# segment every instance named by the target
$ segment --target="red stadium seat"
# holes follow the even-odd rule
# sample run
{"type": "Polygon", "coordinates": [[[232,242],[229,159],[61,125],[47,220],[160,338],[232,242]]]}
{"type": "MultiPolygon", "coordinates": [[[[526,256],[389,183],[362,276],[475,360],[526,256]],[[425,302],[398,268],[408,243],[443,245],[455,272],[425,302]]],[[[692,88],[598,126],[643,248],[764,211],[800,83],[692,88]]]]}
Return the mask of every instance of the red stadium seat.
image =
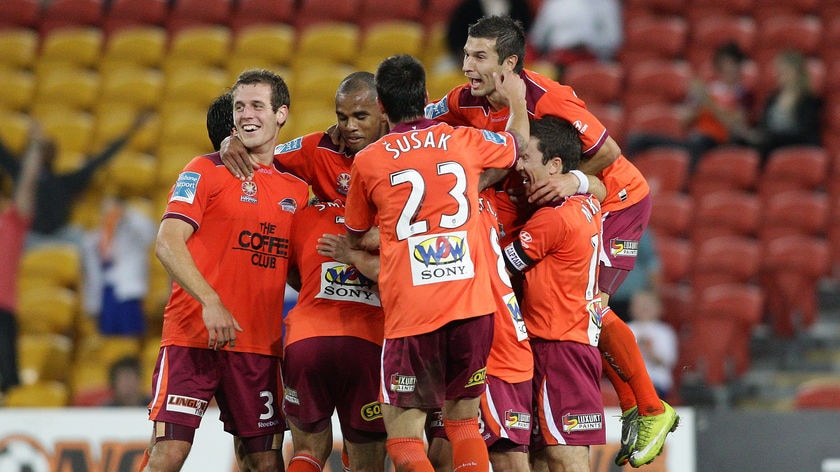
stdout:
{"type": "Polygon", "coordinates": [[[717,285],[732,283],[743,284],[757,282],[761,258],[760,244],[757,239],[740,236],[721,236],[708,239],[696,245],[690,277],[690,283],[696,293],[701,293],[708,288],[717,285]]]}
{"type": "Polygon", "coordinates": [[[831,378],[820,378],[804,382],[796,390],[793,402],[793,408],[800,410],[806,409],[813,410],[840,410],[840,383],[837,379],[831,378]]]}
{"type": "Polygon", "coordinates": [[[735,42],[746,55],[750,56],[754,48],[756,35],[756,23],[751,17],[723,15],[712,15],[710,16],[700,16],[691,22],[691,37],[687,51],[688,59],[696,70],[700,71],[710,66],[716,48],[726,43],[735,42]]]}
{"type": "Polygon", "coordinates": [[[763,195],[775,194],[787,190],[814,190],[822,188],[826,184],[829,168],[830,159],[825,149],[817,146],[789,146],[774,150],[769,156],[762,172],[759,177],[758,190],[763,195]]]}
{"type": "Polygon", "coordinates": [[[623,143],[625,134],[624,129],[624,120],[625,120],[623,108],[619,105],[609,104],[587,103],[587,108],[605,127],[613,139],[619,143],[623,143]]]}
{"type": "Polygon", "coordinates": [[[663,102],[673,104],[678,104],[683,102],[687,94],[692,74],[691,68],[687,62],[655,59],[638,63],[635,67],[627,71],[626,87],[624,92],[625,100],[631,100],[635,103],[663,102]]]}
{"type": "Polygon", "coordinates": [[[112,0],[104,21],[104,29],[109,33],[119,29],[136,26],[157,26],[161,27],[165,25],[169,8],[167,0],[112,0]]]}
{"type": "Polygon", "coordinates": [[[694,197],[695,202],[689,238],[697,245],[709,239],[721,236],[738,236],[757,237],[761,212],[761,203],[756,194],[738,190],[724,190],[711,193],[698,195],[694,197]]]}
{"type": "Polygon", "coordinates": [[[725,146],[712,149],[701,156],[690,178],[690,192],[696,197],[722,190],[753,190],[757,185],[759,174],[760,155],[755,148],[742,146],[725,146]]]}
{"type": "Polygon", "coordinates": [[[652,199],[652,208],[649,226],[655,233],[658,236],[685,237],[689,232],[693,210],[692,199],[683,193],[676,191],[669,191],[667,192],[658,192],[652,199]]]}
{"type": "Polygon", "coordinates": [[[763,50],[772,54],[785,49],[794,49],[805,55],[816,55],[819,51],[820,44],[822,39],[822,25],[820,20],[814,17],[795,14],[791,15],[774,16],[759,22],[757,32],[755,55],[761,55],[763,50]]]}
{"type": "Polygon", "coordinates": [[[817,280],[829,274],[830,268],[828,243],[824,239],[800,235],[793,235],[778,238],[765,242],[763,248],[764,257],[761,272],[762,285],[767,296],[766,308],[776,335],[790,338],[812,326],[818,316],[817,287],[817,280]]]}
{"type": "Polygon", "coordinates": [[[231,28],[235,31],[239,31],[244,28],[253,24],[274,23],[286,23],[290,24],[294,21],[295,11],[295,4],[294,0],[237,0],[230,22],[231,28]]]}
{"type": "Polygon", "coordinates": [[[419,22],[423,15],[424,5],[422,0],[402,0],[395,2],[391,0],[360,0],[360,12],[357,17],[360,23],[363,28],[376,23],[384,21],[406,21],[419,22]]]}
{"type": "MultiPolygon", "coordinates": [[[[646,105],[641,105],[634,108],[629,108],[625,107],[625,134],[629,136],[634,133],[646,134],[663,135],[676,140],[684,140],[685,130],[681,122],[680,106],[657,103],[651,103],[646,105]]],[[[632,159],[634,156],[626,156],[632,159]]]]}
{"type": "Polygon", "coordinates": [[[228,26],[232,11],[232,0],[177,0],[171,8],[168,16],[166,26],[171,36],[183,29],[196,26],[204,26],[217,25],[228,26]]]}
{"type": "Polygon", "coordinates": [[[691,259],[691,248],[690,244],[686,239],[659,234],[655,232],[656,238],[657,250],[659,254],[662,265],[662,274],[663,282],[667,284],[678,284],[687,281],[691,259]]]}
{"type": "Polygon", "coordinates": [[[360,5],[360,0],[346,0],[339,2],[332,0],[301,0],[299,4],[297,12],[294,18],[295,25],[299,30],[315,23],[326,22],[341,22],[356,23],[358,13],[360,5]]]}
{"type": "Polygon", "coordinates": [[[41,22],[39,24],[39,30],[43,36],[56,28],[85,26],[96,27],[100,27],[104,19],[104,6],[102,0],[53,0],[46,3],[43,10],[41,22]]]}
{"type": "Polygon", "coordinates": [[[648,16],[650,17],[642,17],[626,22],[624,43],[619,54],[620,60],[623,64],[625,60],[624,56],[629,56],[636,59],[640,57],[672,59],[681,57],[684,53],[688,35],[688,25],[684,19],[676,16],[658,17],[648,16]]]}
{"type": "Polygon", "coordinates": [[[646,178],[651,188],[651,193],[655,195],[662,192],[680,192],[685,190],[688,178],[688,170],[690,159],[688,151],[681,148],[662,146],[648,149],[638,153],[630,159],[646,178]]]}
{"type": "Polygon", "coordinates": [[[593,103],[606,104],[616,102],[621,99],[624,83],[624,73],[621,65],[615,62],[589,61],[577,61],[568,66],[564,75],[563,82],[573,88],[578,96],[589,104],[593,103]]]}
{"type": "Polygon", "coordinates": [[[762,203],[762,210],[760,236],[762,240],[769,241],[781,236],[792,235],[804,235],[822,237],[827,235],[829,224],[829,204],[827,195],[821,192],[802,190],[792,190],[767,196],[762,203]]]}
{"type": "Polygon", "coordinates": [[[4,2],[3,13],[0,17],[0,27],[22,27],[36,29],[41,18],[41,4],[40,0],[9,0],[4,2]]]}

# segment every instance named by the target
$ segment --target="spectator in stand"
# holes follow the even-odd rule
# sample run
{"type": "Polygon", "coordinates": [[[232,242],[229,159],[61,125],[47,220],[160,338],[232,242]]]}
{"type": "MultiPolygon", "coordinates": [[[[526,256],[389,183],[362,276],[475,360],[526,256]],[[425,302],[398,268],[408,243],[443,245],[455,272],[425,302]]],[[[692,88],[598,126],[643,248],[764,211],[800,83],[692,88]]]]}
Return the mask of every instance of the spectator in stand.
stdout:
{"type": "Polygon", "coordinates": [[[614,58],[623,40],[621,5],[617,0],[544,0],[536,15],[529,33],[529,41],[537,50],[540,55],[557,66],[561,76],[564,69],[573,62],[589,60],[610,60],[614,58]]]}
{"type": "Polygon", "coordinates": [[[631,133],[627,138],[627,151],[630,156],[649,148],[660,145],[685,147],[691,155],[692,169],[705,152],[717,146],[729,143],[743,143],[749,128],[749,112],[753,107],[753,95],[743,82],[742,66],[746,58],[736,43],[727,43],[716,49],[713,59],[714,75],[708,83],[697,77],[691,83],[682,120],[687,132],[684,142],[666,136],[631,133]]]}
{"type": "Polygon", "coordinates": [[[151,400],[146,391],[145,384],[142,380],[142,372],[140,360],[134,356],[126,356],[115,361],[109,368],[109,384],[111,396],[102,406],[125,407],[147,406],[151,400]]]}
{"type": "Polygon", "coordinates": [[[452,67],[459,67],[464,55],[463,49],[467,39],[468,26],[484,16],[509,16],[520,21],[526,30],[530,27],[533,21],[533,14],[527,0],[462,0],[459,6],[453,11],[447,26],[446,40],[452,67]]]}
{"type": "MultiPolygon", "coordinates": [[[[141,113],[137,117],[128,131],[113,141],[102,151],[86,161],[80,168],[70,172],[56,173],[52,166],[57,155],[55,142],[48,139],[43,141],[44,164],[38,177],[34,217],[27,243],[32,244],[55,240],[66,240],[78,244],[81,240],[81,231],[68,224],[74,202],[85,190],[99,168],[108,162],[123,148],[134,133],[146,122],[151,114],[141,113]]],[[[0,168],[11,174],[13,179],[18,180],[21,173],[20,164],[11,151],[0,142],[0,168]]]]}
{"type": "Polygon", "coordinates": [[[87,313],[98,318],[99,333],[106,335],[118,335],[142,337],[146,331],[146,318],[143,308],[143,300],[148,292],[150,248],[156,234],[156,224],[146,213],[119,197],[109,196],[103,201],[100,227],[83,235],[82,252],[85,270],[85,308],[87,313]]]}
{"type": "Polygon", "coordinates": [[[661,320],[662,310],[662,304],[656,293],[650,290],[640,290],[631,296],[630,313],[633,320],[628,324],[633,331],[640,349],[645,360],[648,372],[661,399],[667,397],[673,386],[673,376],[672,371],[677,361],[678,355],[677,336],[673,328],[661,320]]]}
{"type": "Polygon", "coordinates": [[[821,142],[821,125],[822,99],[813,93],[805,57],[797,51],[787,50],[778,54],[774,59],[776,87],[764,104],[762,113],[756,127],[750,132],[749,141],[756,146],[765,162],[772,151],[781,147],[793,145],[812,145],[819,146],[821,142]]]}
{"type": "Polygon", "coordinates": [[[24,250],[25,237],[31,223],[35,206],[37,179],[43,160],[43,142],[39,128],[36,124],[30,131],[29,143],[20,163],[20,170],[11,201],[0,196],[0,251],[3,261],[0,271],[0,395],[20,383],[17,359],[17,334],[18,330],[16,318],[18,269],[24,250]]]}

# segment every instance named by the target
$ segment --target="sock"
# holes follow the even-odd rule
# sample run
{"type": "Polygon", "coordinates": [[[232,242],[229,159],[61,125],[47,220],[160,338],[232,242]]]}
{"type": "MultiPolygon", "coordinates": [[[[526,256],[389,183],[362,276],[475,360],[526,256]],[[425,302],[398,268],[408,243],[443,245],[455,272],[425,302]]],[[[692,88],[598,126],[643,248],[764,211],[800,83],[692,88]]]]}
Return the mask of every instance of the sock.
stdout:
{"type": "Polygon", "coordinates": [[[350,466],[349,456],[347,452],[346,448],[343,447],[341,453],[341,457],[343,468],[343,472],[350,472],[351,469],[350,466]]]}
{"type": "Polygon", "coordinates": [[[630,384],[621,377],[611,365],[611,362],[605,353],[601,352],[603,363],[604,361],[603,372],[613,386],[618,398],[621,411],[623,412],[635,406],[636,406],[636,399],[630,384]]]}
{"type": "Polygon", "coordinates": [[[144,448],[144,453],[139,466],[138,470],[139,472],[143,472],[147,465],[149,461],[150,456],[148,448],[146,448],[145,450],[144,448]]]}
{"type": "Polygon", "coordinates": [[[302,454],[297,454],[292,457],[286,470],[288,472],[322,472],[323,467],[323,463],[311,455],[300,453],[302,454]]]}
{"type": "Polygon", "coordinates": [[[611,368],[619,379],[624,380],[629,386],[636,401],[632,402],[621,395],[627,396],[627,390],[613,380],[613,376],[608,372],[608,376],[616,390],[622,410],[626,409],[624,405],[629,404],[631,408],[633,403],[638,404],[639,414],[643,416],[649,416],[664,413],[664,407],[656,392],[645,366],[644,361],[631,329],[607,306],[602,315],[602,327],[599,345],[599,349],[611,368]]]}
{"type": "Polygon", "coordinates": [[[396,472],[434,472],[432,465],[426,455],[425,446],[422,439],[416,438],[404,437],[402,438],[387,439],[386,444],[386,449],[391,459],[395,466],[396,472]]]}
{"type": "Polygon", "coordinates": [[[477,418],[462,420],[452,420],[444,418],[444,427],[452,448],[453,472],[486,472],[489,468],[489,457],[487,447],[480,433],[477,418]]]}

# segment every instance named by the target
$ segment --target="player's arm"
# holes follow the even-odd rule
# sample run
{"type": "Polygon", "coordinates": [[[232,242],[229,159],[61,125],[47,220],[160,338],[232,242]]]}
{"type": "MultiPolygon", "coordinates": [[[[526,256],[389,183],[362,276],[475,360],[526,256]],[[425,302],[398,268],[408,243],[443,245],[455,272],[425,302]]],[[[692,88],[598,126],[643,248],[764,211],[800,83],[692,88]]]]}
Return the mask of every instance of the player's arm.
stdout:
{"type": "Polygon", "coordinates": [[[234,136],[229,136],[222,141],[219,151],[222,162],[230,173],[241,180],[252,178],[254,170],[259,167],[258,161],[252,157],[244,145],[238,137],[234,136]]]}
{"type": "Polygon", "coordinates": [[[355,266],[360,272],[368,278],[374,281],[378,281],[380,266],[380,257],[363,250],[350,248],[346,235],[324,234],[318,240],[316,248],[319,254],[325,257],[329,257],[339,262],[355,266]]]}
{"type": "Polygon", "coordinates": [[[208,340],[208,348],[219,349],[230,343],[231,347],[235,346],[236,331],[243,331],[237,321],[223,304],[218,294],[199,271],[192,256],[187,247],[186,242],[194,232],[193,226],[181,220],[174,218],[165,218],[161,223],[156,240],[155,253],[169,274],[184,290],[201,304],[203,309],[202,316],[209,335],[208,340]]]}
{"type": "Polygon", "coordinates": [[[22,161],[21,168],[17,183],[14,190],[13,200],[18,213],[26,217],[32,217],[35,211],[38,175],[40,174],[43,164],[43,137],[40,127],[36,124],[31,127],[29,138],[29,143],[22,157],[22,161]]]}
{"type": "Polygon", "coordinates": [[[605,198],[606,192],[603,197],[596,193],[587,190],[603,184],[595,175],[616,160],[620,154],[620,149],[615,141],[609,135],[605,142],[594,156],[588,159],[581,160],[578,170],[583,173],[586,181],[578,174],[556,174],[542,181],[531,184],[528,202],[540,205],[568,196],[578,193],[592,193],[601,201],[605,198]]]}
{"type": "Polygon", "coordinates": [[[611,136],[607,136],[606,140],[594,155],[588,158],[582,159],[578,169],[587,174],[594,175],[598,174],[618,159],[621,153],[621,150],[618,144],[611,136]]]}
{"type": "Polygon", "coordinates": [[[504,71],[500,74],[494,73],[494,77],[496,88],[500,93],[502,98],[506,101],[510,111],[510,115],[505,130],[514,136],[520,154],[526,149],[529,141],[530,133],[530,124],[525,95],[526,91],[525,83],[519,75],[509,71],[504,71]]]}

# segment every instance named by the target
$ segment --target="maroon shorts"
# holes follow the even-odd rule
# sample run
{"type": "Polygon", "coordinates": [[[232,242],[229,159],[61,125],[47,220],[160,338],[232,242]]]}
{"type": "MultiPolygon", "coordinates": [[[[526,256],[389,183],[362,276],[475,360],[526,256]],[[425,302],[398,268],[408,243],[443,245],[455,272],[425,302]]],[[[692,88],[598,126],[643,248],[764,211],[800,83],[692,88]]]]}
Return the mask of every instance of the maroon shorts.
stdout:
{"type": "Polygon", "coordinates": [[[647,226],[651,212],[651,199],[649,195],[636,203],[622,210],[605,213],[603,223],[603,246],[600,261],[599,288],[604,292],[612,294],[620,285],[626,277],[626,272],[632,270],[635,264],[640,239],[647,226]],[[615,275],[617,271],[625,271],[623,277],[615,275]]]}
{"type": "MultiPolygon", "coordinates": [[[[479,417],[479,427],[483,438],[489,450],[499,452],[528,452],[528,448],[531,438],[532,385],[530,381],[512,384],[488,374],[486,378],[486,389],[481,398],[479,417]]],[[[426,429],[428,438],[441,438],[446,439],[441,410],[435,410],[428,415],[426,429]]]]}
{"type": "Polygon", "coordinates": [[[445,400],[454,400],[462,398],[477,398],[484,392],[487,359],[493,334],[494,321],[492,314],[451,322],[430,333],[393,339],[386,339],[383,348],[380,399],[383,403],[404,408],[441,409],[445,400]]]}
{"type": "Polygon", "coordinates": [[[175,346],[161,347],[154,373],[153,382],[154,397],[150,405],[150,419],[159,422],[171,423],[197,429],[210,401],[215,396],[225,431],[243,438],[278,434],[287,429],[278,394],[282,389],[279,358],[267,355],[175,346]]]}
{"type": "Polygon", "coordinates": [[[606,431],[604,417],[603,400],[600,389],[601,363],[601,356],[597,347],[569,341],[550,341],[531,339],[535,362],[533,385],[533,398],[534,412],[537,417],[532,438],[532,446],[538,450],[546,446],[559,445],[587,446],[591,445],[604,444],[606,431]]]}
{"type": "Polygon", "coordinates": [[[330,425],[333,411],[337,411],[344,437],[354,444],[384,438],[385,430],[378,398],[380,346],[367,340],[348,336],[307,338],[293,343],[285,348],[283,364],[284,386],[284,409],[289,421],[301,430],[312,433],[323,431],[330,425]]]}

